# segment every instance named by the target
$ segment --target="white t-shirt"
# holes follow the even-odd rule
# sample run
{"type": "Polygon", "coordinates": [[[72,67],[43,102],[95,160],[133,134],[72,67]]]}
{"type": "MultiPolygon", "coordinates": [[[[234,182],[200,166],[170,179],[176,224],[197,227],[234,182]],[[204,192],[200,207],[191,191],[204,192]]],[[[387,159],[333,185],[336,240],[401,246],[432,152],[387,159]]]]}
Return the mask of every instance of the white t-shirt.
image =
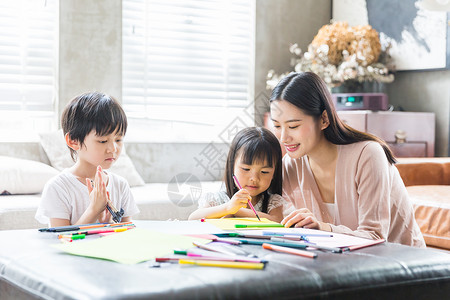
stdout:
{"type": "MultiPolygon", "coordinates": [[[[71,224],[76,223],[88,207],[90,200],[87,186],[82,183],[71,173],[66,168],[58,175],[49,180],[45,186],[42,195],[40,204],[36,213],[35,218],[41,223],[46,224],[50,224],[50,218],[69,219],[71,224]]],[[[139,209],[135,203],[128,182],[123,178],[115,174],[108,172],[109,178],[107,187],[107,191],[109,191],[111,200],[114,206],[119,210],[123,207],[124,213],[123,218],[139,213],[139,209]]]]}

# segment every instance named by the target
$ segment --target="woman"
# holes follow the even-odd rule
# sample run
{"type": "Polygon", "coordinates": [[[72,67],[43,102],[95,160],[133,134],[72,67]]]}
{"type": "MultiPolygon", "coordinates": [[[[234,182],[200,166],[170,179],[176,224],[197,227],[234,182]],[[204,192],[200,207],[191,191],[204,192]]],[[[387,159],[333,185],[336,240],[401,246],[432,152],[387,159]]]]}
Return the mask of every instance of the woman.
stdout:
{"type": "Polygon", "coordinates": [[[296,209],[281,221],[287,227],[303,227],[348,234],[371,239],[383,238],[390,242],[420,247],[425,247],[423,237],[414,218],[414,212],[405,187],[396,167],[394,156],[384,141],[372,135],[355,130],[342,122],[337,115],[326,85],[315,73],[292,73],[281,80],[274,90],[271,97],[271,117],[273,121],[276,135],[287,151],[287,155],[283,159],[283,197],[292,203],[296,209]]]}

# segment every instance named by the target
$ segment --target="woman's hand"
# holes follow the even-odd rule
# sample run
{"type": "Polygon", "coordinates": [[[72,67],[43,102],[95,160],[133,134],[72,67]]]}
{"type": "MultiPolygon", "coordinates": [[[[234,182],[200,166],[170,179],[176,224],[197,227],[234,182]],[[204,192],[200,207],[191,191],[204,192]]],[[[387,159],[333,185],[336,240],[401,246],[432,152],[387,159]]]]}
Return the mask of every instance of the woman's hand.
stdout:
{"type": "Polygon", "coordinates": [[[297,228],[301,227],[311,229],[317,229],[327,231],[331,231],[330,225],[326,223],[318,221],[316,217],[312,213],[311,211],[306,208],[302,208],[296,210],[292,212],[280,222],[288,228],[292,226],[297,228]]]}
{"type": "Polygon", "coordinates": [[[226,209],[228,214],[234,214],[240,210],[238,209],[245,208],[246,208],[248,204],[248,201],[251,201],[251,197],[248,191],[244,189],[240,190],[234,194],[230,201],[228,202],[227,203],[226,209]]]}
{"type": "Polygon", "coordinates": [[[103,179],[103,175],[102,168],[98,166],[93,185],[90,180],[86,178],[86,182],[88,189],[90,201],[89,207],[92,212],[97,215],[105,212],[108,199],[108,193],[106,189],[106,185],[103,179]]]}

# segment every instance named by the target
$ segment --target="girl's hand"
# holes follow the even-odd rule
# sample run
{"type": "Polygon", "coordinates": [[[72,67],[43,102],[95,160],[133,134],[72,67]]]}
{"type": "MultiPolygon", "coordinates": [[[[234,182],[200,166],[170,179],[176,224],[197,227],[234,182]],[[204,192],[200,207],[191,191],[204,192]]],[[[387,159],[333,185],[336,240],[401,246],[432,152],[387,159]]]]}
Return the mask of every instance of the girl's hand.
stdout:
{"type": "Polygon", "coordinates": [[[246,208],[248,204],[248,201],[251,201],[251,197],[248,191],[244,189],[241,189],[233,195],[233,196],[229,202],[227,202],[227,206],[226,207],[228,214],[235,214],[238,210],[242,208],[246,208]]]}
{"type": "Polygon", "coordinates": [[[86,179],[86,182],[88,189],[90,201],[89,208],[95,215],[98,215],[105,211],[108,199],[108,193],[106,189],[106,185],[103,179],[103,175],[102,168],[98,166],[96,175],[94,181],[94,186],[89,179],[86,179]]]}
{"type": "Polygon", "coordinates": [[[316,217],[311,213],[311,211],[306,208],[302,208],[296,210],[292,212],[281,221],[281,224],[285,225],[285,227],[289,227],[293,226],[297,228],[301,227],[311,229],[317,229],[327,231],[331,231],[331,227],[326,223],[318,221],[316,217]]]}

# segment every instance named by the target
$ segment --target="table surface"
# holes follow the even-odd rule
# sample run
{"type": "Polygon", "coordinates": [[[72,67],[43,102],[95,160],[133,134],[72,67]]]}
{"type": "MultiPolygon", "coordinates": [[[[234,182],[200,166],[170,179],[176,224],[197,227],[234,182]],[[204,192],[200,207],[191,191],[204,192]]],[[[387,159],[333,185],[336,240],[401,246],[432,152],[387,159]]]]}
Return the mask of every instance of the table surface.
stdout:
{"type": "MultiPolygon", "coordinates": [[[[269,251],[253,245],[243,245],[246,249],[269,261],[264,270],[229,269],[212,267],[182,266],[175,264],[166,264],[160,267],[152,267],[151,261],[129,266],[115,262],[66,254],[51,246],[57,242],[54,235],[31,230],[20,230],[0,231],[0,299],[34,298],[55,299],[155,299],[168,298],[185,299],[224,298],[228,299],[249,298],[275,298],[279,299],[310,298],[374,299],[383,297],[405,299],[409,297],[416,299],[442,299],[450,293],[450,255],[436,250],[414,248],[396,244],[388,243],[341,254],[320,252],[318,258],[314,259],[269,251]]],[[[154,221],[140,221],[137,227],[157,228],[169,223],[154,221]]],[[[170,222],[173,228],[183,228],[185,221],[170,222]]]]}

